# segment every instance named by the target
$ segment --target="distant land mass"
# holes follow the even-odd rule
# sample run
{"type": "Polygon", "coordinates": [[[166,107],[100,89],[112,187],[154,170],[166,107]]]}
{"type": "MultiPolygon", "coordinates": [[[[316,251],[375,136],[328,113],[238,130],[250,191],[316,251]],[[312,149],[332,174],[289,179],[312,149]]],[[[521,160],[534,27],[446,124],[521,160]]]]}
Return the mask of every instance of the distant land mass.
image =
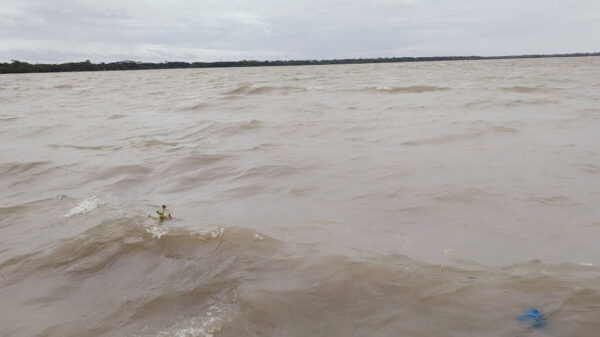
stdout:
{"type": "Polygon", "coordinates": [[[335,59],[325,60],[289,60],[263,61],[251,60],[207,62],[163,62],[157,63],[126,61],[93,63],[88,60],[83,62],[73,62],[58,64],[33,64],[14,60],[10,63],[0,63],[0,74],[15,73],[73,72],[86,71],[142,70],[155,69],[200,68],[239,67],[274,66],[324,65],[337,64],[395,63],[404,62],[456,61],[463,60],[517,59],[536,58],[575,57],[600,56],[600,52],[590,53],[550,54],[530,55],[492,56],[448,56],[426,57],[402,57],[335,59]]]}

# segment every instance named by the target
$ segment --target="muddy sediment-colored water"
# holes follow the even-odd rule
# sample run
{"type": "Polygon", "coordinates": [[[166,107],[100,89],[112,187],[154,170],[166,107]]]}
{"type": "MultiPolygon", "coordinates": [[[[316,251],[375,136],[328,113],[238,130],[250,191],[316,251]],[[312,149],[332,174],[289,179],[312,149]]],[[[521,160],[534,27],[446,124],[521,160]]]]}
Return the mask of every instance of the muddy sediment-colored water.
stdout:
{"type": "Polygon", "coordinates": [[[588,336],[596,336],[600,328],[600,149],[600,57],[381,64],[7,75],[0,78],[0,336],[588,336]],[[533,306],[548,317],[544,327],[534,328],[516,318],[533,306]],[[161,223],[149,216],[166,203],[175,219],[161,223]]]}

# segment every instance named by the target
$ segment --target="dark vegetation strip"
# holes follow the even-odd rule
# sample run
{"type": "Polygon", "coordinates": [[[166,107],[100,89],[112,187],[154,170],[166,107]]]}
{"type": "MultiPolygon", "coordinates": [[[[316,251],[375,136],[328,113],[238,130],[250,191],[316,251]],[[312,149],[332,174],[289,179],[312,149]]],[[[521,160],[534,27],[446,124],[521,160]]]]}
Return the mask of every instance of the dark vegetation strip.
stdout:
{"type": "Polygon", "coordinates": [[[74,62],[58,64],[32,64],[15,60],[10,63],[0,63],[0,73],[31,73],[54,72],[99,71],[128,70],[165,69],[190,68],[246,67],[267,66],[286,66],[309,65],[346,64],[385,63],[410,62],[445,61],[471,60],[504,59],[544,58],[557,57],[571,57],[600,56],[600,52],[594,53],[582,53],[539,55],[495,56],[450,56],[428,57],[402,57],[380,58],[341,59],[323,60],[287,60],[265,61],[248,60],[238,61],[200,62],[169,62],[153,63],[129,61],[123,61],[107,63],[93,63],[88,60],[84,62],[74,62]]]}

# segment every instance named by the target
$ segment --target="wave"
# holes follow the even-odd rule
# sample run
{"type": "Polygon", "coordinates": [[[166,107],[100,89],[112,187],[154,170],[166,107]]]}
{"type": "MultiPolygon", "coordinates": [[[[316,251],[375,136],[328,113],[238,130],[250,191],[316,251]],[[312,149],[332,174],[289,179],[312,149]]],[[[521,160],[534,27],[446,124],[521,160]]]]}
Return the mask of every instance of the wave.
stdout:
{"type": "Polygon", "coordinates": [[[298,92],[307,91],[307,88],[291,86],[265,86],[255,87],[249,84],[244,84],[232,90],[225,92],[224,95],[260,95],[272,93],[285,94],[294,92],[298,92]]]}
{"type": "Polygon", "coordinates": [[[168,185],[170,191],[182,191],[196,188],[198,184],[202,184],[217,179],[231,176],[234,172],[234,168],[228,165],[227,160],[232,156],[224,155],[194,155],[181,158],[157,170],[156,174],[163,177],[167,176],[174,178],[168,185]]]}
{"type": "Polygon", "coordinates": [[[510,92],[523,93],[544,93],[553,92],[559,90],[559,89],[554,88],[550,88],[539,86],[534,87],[526,86],[514,86],[512,87],[505,87],[501,88],[501,90],[510,92]]]}
{"type": "Polygon", "coordinates": [[[450,90],[450,88],[424,85],[413,85],[415,86],[395,87],[383,86],[366,88],[367,90],[372,91],[374,90],[379,92],[398,93],[420,93],[440,91],[445,91],[450,90]]]}
{"type": "Polygon", "coordinates": [[[275,177],[279,177],[296,173],[300,173],[306,170],[302,168],[285,165],[259,165],[240,170],[241,172],[234,177],[234,179],[241,180],[250,179],[254,179],[258,177],[264,177],[268,179],[275,177]]]}
{"type": "Polygon", "coordinates": [[[491,98],[487,98],[489,99],[480,99],[473,101],[468,102],[464,104],[464,107],[467,108],[480,107],[484,107],[491,106],[495,104],[495,101],[491,98]]]}
{"type": "Polygon", "coordinates": [[[550,105],[559,103],[559,101],[551,99],[537,99],[523,100],[521,99],[505,101],[490,98],[488,99],[483,99],[466,103],[465,102],[464,107],[469,108],[480,108],[496,106],[512,106],[535,105],[550,105]]]}
{"type": "Polygon", "coordinates": [[[55,149],[64,148],[68,148],[80,150],[92,150],[96,151],[103,150],[118,150],[122,148],[120,146],[106,145],[80,145],[58,144],[49,144],[51,145],[47,145],[47,147],[55,149]]]}
{"type": "Polygon", "coordinates": [[[577,115],[582,119],[590,119],[595,121],[599,119],[600,119],[600,109],[598,108],[586,108],[577,111],[577,115]]]}
{"type": "Polygon", "coordinates": [[[4,175],[15,174],[19,174],[24,173],[42,168],[47,168],[51,161],[32,161],[34,162],[14,163],[10,163],[0,164],[0,174],[4,175]]]}
{"type": "Polygon", "coordinates": [[[108,119],[113,120],[119,119],[127,117],[127,115],[123,114],[112,114],[112,115],[108,117],[108,119]]]}
{"type": "Polygon", "coordinates": [[[237,136],[244,132],[253,132],[264,127],[264,123],[259,120],[254,119],[250,120],[224,122],[210,121],[203,121],[189,128],[187,128],[188,132],[184,130],[180,130],[179,134],[182,135],[171,138],[177,141],[195,142],[202,141],[210,141],[215,138],[219,138],[233,136],[237,136]]]}
{"type": "Polygon", "coordinates": [[[518,99],[519,100],[514,100],[506,102],[501,103],[506,106],[513,106],[532,105],[552,105],[560,103],[559,101],[551,99],[526,100],[522,100],[518,99]]]}
{"type": "Polygon", "coordinates": [[[561,205],[564,206],[574,206],[581,205],[581,204],[570,198],[565,196],[548,196],[544,197],[533,197],[528,199],[542,204],[553,206],[561,205]]]}
{"type": "Polygon", "coordinates": [[[310,168],[287,165],[259,165],[240,168],[228,160],[232,156],[218,155],[199,155],[182,158],[159,170],[158,175],[176,178],[165,183],[166,192],[179,192],[186,191],[211,182],[219,181],[223,183],[223,192],[231,196],[247,196],[266,191],[272,191],[283,188],[278,184],[273,184],[273,179],[300,174],[310,168]]]}
{"type": "Polygon", "coordinates": [[[562,335],[593,335],[600,325],[596,318],[600,296],[599,276],[600,268],[588,265],[549,265],[536,261],[498,268],[463,262],[461,267],[430,265],[399,255],[363,255],[359,258],[326,253],[284,243],[254,230],[232,226],[207,226],[202,230],[179,228],[167,222],[160,225],[149,220],[127,218],[114,221],[108,220],[77,237],[61,241],[53,248],[10,260],[0,265],[0,292],[4,304],[11,307],[0,320],[5,329],[19,335],[68,336],[201,336],[366,335],[482,335],[491,330],[507,335],[522,335],[528,329],[514,321],[519,311],[535,305],[552,317],[550,325],[560,330],[562,335]],[[16,319],[25,315],[36,316],[36,321],[16,319]],[[573,314],[584,324],[570,324],[573,314]],[[156,235],[156,227],[162,227],[161,235],[156,235]]]}
{"type": "Polygon", "coordinates": [[[54,86],[51,88],[58,89],[67,89],[74,88],[74,86],[70,84],[62,84],[54,86]]]}
{"type": "Polygon", "coordinates": [[[589,174],[600,174],[600,166],[598,165],[593,164],[589,163],[591,164],[575,164],[571,165],[571,166],[579,168],[582,171],[589,174]]]}
{"type": "Polygon", "coordinates": [[[410,146],[427,145],[433,145],[444,144],[461,141],[484,136],[488,134],[493,134],[497,133],[502,134],[510,134],[519,132],[517,129],[510,127],[498,125],[494,125],[483,121],[478,121],[471,123],[475,126],[459,134],[450,134],[418,140],[412,140],[403,142],[402,144],[410,146]]]}
{"type": "Polygon", "coordinates": [[[0,122],[8,122],[15,121],[20,119],[20,117],[12,116],[0,116],[0,122]]]}
{"type": "Polygon", "coordinates": [[[212,106],[210,105],[212,104],[202,102],[201,103],[197,103],[190,106],[187,106],[181,109],[184,111],[199,111],[204,110],[212,106]]]}
{"type": "Polygon", "coordinates": [[[166,148],[171,147],[175,147],[179,145],[179,142],[161,140],[155,137],[149,136],[144,136],[142,137],[135,137],[129,138],[133,147],[140,148],[151,148],[155,147],[159,148],[164,147],[166,148]]]}
{"type": "Polygon", "coordinates": [[[255,264],[268,257],[277,243],[266,236],[246,229],[229,227],[213,227],[200,232],[163,227],[167,233],[158,236],[155,229],[136,219],[129,218],[116,221],[107,221],[75,238],[62,241],[53,249],[15,258],[0,265],[0,294],[6,296],[4,304],[15,303],[17,308],[14,312],[22,315],[30,308],[49,305],[58,309],[33,324],[24,320],[15,320],[9,325],[5,320],[11,320],[11,314],[0,319],[4,328],[26,335],[63,336],[133,335],[151,327],[155,336],[169,327],[174,317],[194,318],[198,312],[209,314],[218,312],[213,308],[223,306],[214,301],[227,303],[226,298],[232,299],[232,293],[241,281],[239,273],[244,272],[244,266],[255,264]],[[130,324],[122,326],[127,320],[130,324]]]}
{"type": "Polygon", "coordinates": [[[462,188],[455,186],[446,185],[430,194],[431,200],[441,203],[471,203],[480,199],[481,198],[492,195],[492,193],[486,191],[481,189],[475,188],[462,188]]]}
{"type": "Polygon", "coordinates": [[[95,209],[100,205],[104,204],[103,200],[95,196],[90,196],[92,197],[86,198],[79,203],[63,216],[66,217],[71,217],[75,215],[79,215],[88,213],[95,209]]]}

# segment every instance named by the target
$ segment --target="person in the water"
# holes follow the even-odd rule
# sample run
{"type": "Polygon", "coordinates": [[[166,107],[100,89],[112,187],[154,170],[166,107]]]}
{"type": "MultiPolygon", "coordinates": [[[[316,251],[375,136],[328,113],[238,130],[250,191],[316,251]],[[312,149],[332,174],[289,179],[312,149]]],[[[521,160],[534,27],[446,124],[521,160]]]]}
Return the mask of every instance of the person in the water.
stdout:
{"type": "Polygon", "coordinates": [[[172,217],[169,211],[167,210],[166,205],[162,205],[162,212],[158,211],[155,212],[158,214],[159,220],[165,220],[172,219],[172,217]]]}

